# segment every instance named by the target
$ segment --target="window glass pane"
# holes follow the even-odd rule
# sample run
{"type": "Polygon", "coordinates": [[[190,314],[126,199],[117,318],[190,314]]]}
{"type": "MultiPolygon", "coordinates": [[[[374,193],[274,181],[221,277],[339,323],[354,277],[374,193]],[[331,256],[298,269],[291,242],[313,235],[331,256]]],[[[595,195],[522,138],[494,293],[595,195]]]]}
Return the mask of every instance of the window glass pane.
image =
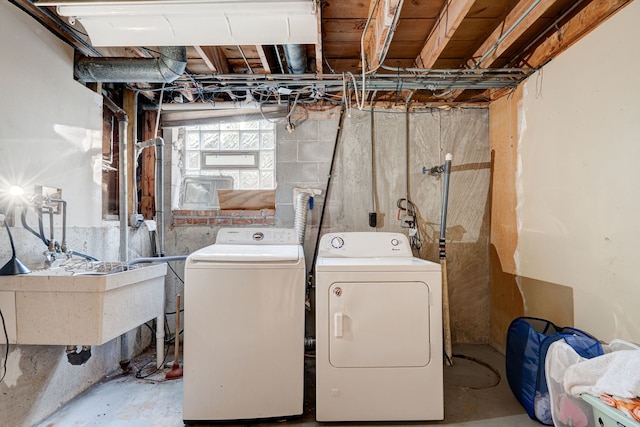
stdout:
{"type": "Polygon", "coordinates": [[[186,136],[186,148],[189,150],[196,150],[200,148],[200,132],[196,130],[197,131],[187,131],[186,136]]]}
{"type": "Polygon", "coordinates": [[[241,122],[240,125],[240,129],[245,130],[258,130],[260,127],[260,122],[258,121],[249,121],[247,122],[241,122]]]}
{"type": "Polygon", "coordinates": [[[198,151],[188,151],[187,153],[187,157],[186,168],[189,169],[199,169],[200,167],[200,152],[198,151]]]}
{"type": "Polygon", "coordinates": [[[232,122],[230,123],[223,123],[220,125],[220,129],[223,130],[236,130],[240,129],[240,123],[236,122],[232,122]]]}
{"type": "Polygon", "coordinates": [[[259,147],[259,132],[255,131],[243,131],[240,135],[240,148],[243,150],[257,150],[259,147]]]}
{"type": "MultiPolygon", "coordinates": [[[[181,160],[181,167],[185,177],[201,177],[202,181],[192,181],[205,183],[218,182],[215,178],[230,177],[224,181],[227,186],[233,185],[233,189],[270,189],[276,188],[275,170],[276,166],[275,137],[275,124],[267,120],[252,121],[184,127],[181,131],[184,135],[184,143],[181,160]],[[256,163],[244,162],[240,165],[237,160],[248,156],[255,156],[256,163]],[[208,165],[204,163],[203,158],[207,154],[210,160],[208,165]]],[[[188,200],[181,189],[181,201],[188,200]]],[[[191,205],[186,204],[184,209],[192,209],[191,205]]]]}
{"type": "Polygon", "coordinates": [[[224,131],[220,133],[221,145],[221,150],[239,150],[239,136],[238,132],[230,131],[224,131]]]}
{"type": "Polygon", "coordinates": [[[259,189],[259,174],[257,170],[240,170],[240,189],[259,189]]]}
{"type": "Polygon", "coordinates": [[[263,170],[272,170],[274,167],[275,160],[273,151],[266,151],[262,150],[260,154],[260,169],[263,170]]]}
{"type": "Polygon", "coordinates": [[[275,179],[273,171],[261,171],[260,176],[260,188],[263,189],[271,189],[275,188],[275,179]]]}
{"type": "Polygon", "coordinates": [[[269,130],[275,129],[274,128],[275,124],[274,123],[267,120],[261,120],[260,123],[260,129],[269,130]]]}
{"type": "Polygon", "coordinates": [[[223,169],[225,170],[221,170],[222,175],[227,176],[229,176],[233,178],[233,189],[240,189],[239,185],[240,183],[240,174],[239,170],[235,169],[223,169]]]}
{"type": "Polygon", "coordinates": [[[275,140],[273,132],[263,132],[260,137],[261,139],[261,148],[266,149],[273,149],[275,145],[275,140]]]}
{"type": "Polygon", "coordinates": [[[202,131],[202,149],[209,150],[219,150],[219,142],[220,140],[218,131],[202,131]]]}

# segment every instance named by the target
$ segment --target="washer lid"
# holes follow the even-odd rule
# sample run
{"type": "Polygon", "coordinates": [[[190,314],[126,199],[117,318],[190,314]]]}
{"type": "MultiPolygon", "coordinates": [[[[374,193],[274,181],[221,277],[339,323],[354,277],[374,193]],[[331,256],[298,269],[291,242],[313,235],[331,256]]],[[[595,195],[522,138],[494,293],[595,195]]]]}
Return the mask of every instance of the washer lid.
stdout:
{"type": "Polygon", "coordinates": [[[196,251],[188,257],[188,261],[193,262],[235,262],[239,263],[260,262],[289,262],[293,261],[297,262],[302,256],[302,247],[299,245],[254,245],[214,244],[196,251]]]}

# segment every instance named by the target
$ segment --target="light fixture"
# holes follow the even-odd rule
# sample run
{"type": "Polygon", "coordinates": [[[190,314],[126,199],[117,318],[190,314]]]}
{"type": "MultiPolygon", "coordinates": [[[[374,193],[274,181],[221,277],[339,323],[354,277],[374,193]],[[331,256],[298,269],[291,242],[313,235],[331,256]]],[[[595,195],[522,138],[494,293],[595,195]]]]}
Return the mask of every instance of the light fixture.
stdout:
{"type": "Polygon", "coordinates": [[[315,44],[318,39],[318,27],[315,0],[109,0],[105,1],[85,0],[41,0],[36,2],[36,6],[55,6],[58,14],[80,22],[87,32],[93,46],[163,46],[273,44],[315,44]]]}

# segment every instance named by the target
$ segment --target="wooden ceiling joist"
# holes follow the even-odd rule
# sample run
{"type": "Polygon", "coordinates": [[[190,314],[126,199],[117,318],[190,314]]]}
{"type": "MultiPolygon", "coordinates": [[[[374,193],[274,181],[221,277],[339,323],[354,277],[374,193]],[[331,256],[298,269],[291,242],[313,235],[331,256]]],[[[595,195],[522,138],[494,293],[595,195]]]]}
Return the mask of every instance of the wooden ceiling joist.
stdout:
{"type": "MultiPolygon", "coordinates": [[[[624,6],[629,4],[632,0],[604,0],[606,1],[591,2],[570,19],[566,22],[557,26],[555,31],[551,34],[542,42],[529,54],[514,65],[517,67],[524,67],[537,68],[543,66],[550,60],[574,44],[589,32],[594,29],[624,6]]],[[[502,89],[498,90],[489,90],[480,95],[482,99],[494,100],[511,93],[511,89],[502,89]]]]}
{"type": "Polygon", "coordinates": [[[404,0],[388,0],[380,1],[372,0],[372,7],[375,7],[370,24],[366,31],[365,38],[365,45],[364,49],[367,62],[366,67],[369,71],[375,69],[383,62],[396,27],[402,6],[404,0]]]}
{"type": "Polygon", "coordinates": [[[515,66],[536,68],[542,66],[582,38],[623,7],[632,2],[632,0],[602,0],[591,2],[581,10],[577,14],[564,24],[560,25],[554,33],[548,37],[529,55],[528,55],[515,66]]]}
{"type": "MultiPolygon", "coordinates": [[[[520,0],[508,14],[502,22],[481,45],[475,52],[467,62],[467,67],[471,69],[476,68],[490,68],[500,56],[504,52],[511,47],[514,42],[558,0],[520,0]]],[[[462,94],[463,90],[455,90],[448,95],[446,99],[456,99],[462,94]]]]}
{"type": "Polygon", "coordinates": [[[258,55],[262,64],[262,66],[264,70],[264,74],[270,74],[272,73],[271,68],[266,55],[264,49],[262,45],[256,45],[255,47],[258,55]]]}
{"type": "Polygon", "coordinates": [[[204,61],[211,71],[212,73],[229,74],[230,70],[226,57],[223,51],[220,47],[214,46],[194,46],[195,49],[204,61]]]}
{"type": "Polygon", "coordinates": [[[514,7],[504,20],[499,27],[498,26],[466,63],[469,68],[489,68],[497,60],[499,56],[511,46],[530,26],[544,14],[557,0],[521,0],[514,7]]]}
{"type": "Polygon", "coordinates": [[[456,31],[468,12],[475,2],[475,0],[449,0],[440,12],[435,26],[423,46],[420,53],[416,58],[414,62],[415,66],[421,68],[431,68],[439,57],[456,31]]]}

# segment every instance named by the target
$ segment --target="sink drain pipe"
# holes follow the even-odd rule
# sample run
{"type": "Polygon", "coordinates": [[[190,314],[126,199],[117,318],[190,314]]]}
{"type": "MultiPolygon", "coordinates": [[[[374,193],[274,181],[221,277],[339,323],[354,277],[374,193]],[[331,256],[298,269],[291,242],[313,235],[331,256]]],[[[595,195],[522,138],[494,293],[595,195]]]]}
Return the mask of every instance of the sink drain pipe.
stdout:
{"type": "Polygon", "coordinates": [[[75,366],[82,365],[88,361],[91,356],[91,346],[83,345],[80,350],[77,348],[81,346],[71,345],[68,345],[66,348],[67,359],[70,364],[75,366]]]}

